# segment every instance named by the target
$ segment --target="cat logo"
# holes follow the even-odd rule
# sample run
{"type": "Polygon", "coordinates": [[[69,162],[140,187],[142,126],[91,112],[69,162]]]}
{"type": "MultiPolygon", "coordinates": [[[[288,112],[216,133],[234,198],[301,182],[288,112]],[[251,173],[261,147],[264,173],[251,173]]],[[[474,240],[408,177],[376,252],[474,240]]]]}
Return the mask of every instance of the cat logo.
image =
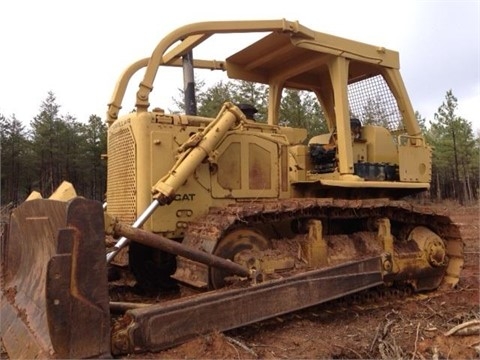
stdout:
{"type": "Polygon", "coordinates": [[[196,194],[192,193],[188,194],[176,194],[174,200],[175,201],[193,201],[196,194]]]}

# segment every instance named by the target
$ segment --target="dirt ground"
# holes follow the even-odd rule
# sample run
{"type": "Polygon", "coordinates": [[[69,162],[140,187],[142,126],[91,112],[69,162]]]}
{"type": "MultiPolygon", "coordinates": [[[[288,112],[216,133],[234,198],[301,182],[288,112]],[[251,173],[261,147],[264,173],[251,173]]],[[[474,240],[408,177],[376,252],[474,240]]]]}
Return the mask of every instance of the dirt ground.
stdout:
{"type": "MultiPolygon", "coordinates": [[[[224,333],[215,333],[199,337],[182,345],[157,353],[131,354],[120,358],[125,359],[413,359],[480,359],[480,302],[479,283],[480,275],[479,206],[461,207],[451,204],[445,205],[451,212],[452,218],[460,227],[465,244],[465,264],[459,283],[455,289],[437,291],[384,301],[380,304],[364,303],[347,305],[338,301],[324,304],[224,333]],[[456,326],[471,321],[477,326],[475,334],[465,335],[456,334],[447,336],[447,332],[456,326]]],[[[1,346],[0,359],[9,359],[1,346]]],[[[474,326],[466,330],[475,330],[474,326]]]]}
{"type": "Polygon", "coordinates": [[[480,338],[478,328],[480,323],[479,264],[480,243],[479,238],[479,208],[448,205],[453,219],[460,227],[465,243],[465,264],[459,283],[455,289],[438,291],[431,293],[414,295],[377,304],[366,304],[345,306],[338,302],[324,304],[249,326],[224,333],[216,333],[200,337],[182,345],[161,352],[127,356],[122,358],[178,359],[358,359],[480,359],[480,338]],[[447,332],[456,326],[470,321],[474,323],[468,330],[477,330],[475,334],[447,336],[447,332]]]}

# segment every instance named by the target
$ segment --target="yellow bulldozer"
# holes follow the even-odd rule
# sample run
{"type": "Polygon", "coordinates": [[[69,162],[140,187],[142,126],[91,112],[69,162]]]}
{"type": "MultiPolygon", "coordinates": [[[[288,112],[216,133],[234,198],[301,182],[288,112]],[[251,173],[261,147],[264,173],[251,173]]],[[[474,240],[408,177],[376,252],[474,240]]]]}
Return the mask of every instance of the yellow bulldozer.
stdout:
{"type": "Polygon", "coordinates": [[[296,21],[283,20],[202,22],[183,26],[163,37],[149,57],[133,63],[120,75],[105,117],[108,124],[107,190],[105,203],[79,197],[67,182],[46,200],[36,193],[12,211],[7,231],[2,238],[2,270],[1,339],[10,358],[92,358],[161,350],[212,331],[225,331],[324,302],[373,289],[409,288],[415,291],[429,291],[457,284],[463,264],[463,243],[458,229],[447,216],[413,204],[404,198],[430,189],[432,153],[421,132],[399,70],[399,54],[394,51],[311,30],[296,21]],[[227,99],[214,119],[196,115],[194,75],[197,68],[225,72],[230,79],[263,84],[269,93],[265,122],[255,121],[251,104],[237,104],[227,99]],[[284,126],[288,119],[280,121],[281,96],[290,89],[311,93],[324,113],[329,131],[307,138],[307,129],[284,126]],[[158,69],[183,68],[186,114],[171,114],[149,104],[153,87],[162,88],[162,80],[156,77],[158,69]],[[247,33],[260,34],[257,39],[220,60],[196,58],[194,51],[215,38],[247,33]],[[135,111],[120,114],[123,98],[132,76],[141,70],[145,71],[136,94],[135,111]],[[381,121],[373,121],[366,110],[373,101],[383,106],[381,121]],[[129,292],[137,296],[118,296],[129,292]]]}

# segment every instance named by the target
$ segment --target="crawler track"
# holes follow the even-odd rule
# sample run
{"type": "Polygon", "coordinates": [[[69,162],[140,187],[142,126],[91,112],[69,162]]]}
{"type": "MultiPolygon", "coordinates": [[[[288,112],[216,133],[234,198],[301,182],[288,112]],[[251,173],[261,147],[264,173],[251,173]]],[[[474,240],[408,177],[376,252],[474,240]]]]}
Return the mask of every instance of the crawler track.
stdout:
{"type": "MultiPolygon", "coordinates": [[[[335,300],[331,305],[340,307],[344,304],[368,303],[374,306],[379,306],[396,298],[402,299],[411,294],[412,288],[405,284],[400,283],[393,287],[384,286],[380,262],[382,254],[378,253],[369,258],[350,259],[341,264],[327,267],[323,269],[294,273],[252,286],[247,283],[195,295],[174,299],[151,306],[134,306],[117,321],[113,335],[113,353],[118,354],[141,351],[157,351],[185,341],[195,335],[215,330],[224,331],[328,301],[335,300]]],[[[234,228],[261,228],[270,227],[276,230],[283,224],[296,220],[319,219],[326,224],[326,232],[335,235],[358,231],[361,226],[368,227],[372,219],[386,218],[390,220],[395,241],[402,241],[409,229],[423,225],[434,231],[446,242],[449,261],[444,277],[449,285],[458,281],[463,259],[461,250],[462,242],[458,228],[446,215],[402,201],[390,201],[381,199],[352,201],[325,199],[297,199],[271,202],[251,202],[213,209],[204,217],[190,226],[188,235],[184,240],[188,246],[194,246],[198,249],[214,251],[216,244],[234,228]],[[338,224],[348,224],[345,229],[338,224]]],[[[188,260],[182,266],[192,265],[191,273],[197,275],[203,265],[188,260]]]]}
{"type": "Polygon", "coordinates": [[[392,232],[396,241],[403,241],[407,231],[416,226],[424,226],[432,230],[444,240],[449,261],[443,282],[452,286],[457,283],[463,264],[463,244],[459,229],[446,214],[435,211],[427,207],[417,206],[405,201],[394,201],[386,199],[353,200],[302,198],[270,201],[253,201],[234,204],[224,208],[212,208],[209,213],[190,224],[188,233],[184,240],[184,244],[206,251],[213,252],[215,247],[228,232],[237,227],[247,226],[255,228],[264,227],[269,224],[274,226],[283,222],[303,219],[314,218],[331,225],[328,231],[333,234],[339,234],[343,232],[342,223],[350,221],[367,221],[382,218],[388,218],[392,224],[392,232]]]}

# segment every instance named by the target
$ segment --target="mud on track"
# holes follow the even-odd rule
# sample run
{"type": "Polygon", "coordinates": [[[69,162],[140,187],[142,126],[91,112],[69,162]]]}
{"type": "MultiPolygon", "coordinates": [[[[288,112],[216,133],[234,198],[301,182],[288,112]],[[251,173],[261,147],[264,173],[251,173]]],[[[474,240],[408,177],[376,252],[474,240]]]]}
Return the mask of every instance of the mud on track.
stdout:
{"type": "MultiPolygon", "coordinates": [[[[130,354],[121,358],[126,359],[311,359],[327,358],[332,359],[430,359],[434,358],[465,359],[479,358],[480,337],[476,335],[464,336],[445,336],[446,332],[457,325],[472,320],[480,320],[479,265],[480,260],[479,207],[461,207],[450,204],[445,204],[440,206],[450,208],[452,219],[459,225],[465,244],[465,264],[457,289],[416,295],[405,298],[397,298],[382,302],[381,306],[368,303],[354,304],[328,303],[224,333],[215,333],[197,338],[180,346],[156,353],[130,354]]],[[[0,359],[9,359],[1,346],[0,359]]]]}
{"type": "Polygon", "coordinates": [[[122,358],[179,359],[314,359],[324,358],[333,359],[430,359],[434,358],[463,359],[479,358],[480,337],[476,335],[464,336],[444,336],[446,332],[457,325],[470,320],[480,320],[479,265],[480,258],[479,221],[479,207],[461,207],[450,204],[442,204],[450,209],[452,218],[460,227],[465,244],[465,264],[457,289],[416,295],[405,298],[394,298],[379,305],[368,303],[354,304],[328,303],[224,333],[215,333],[200,337],[182,345],[157,353],[131,354],[122,358]]]}

